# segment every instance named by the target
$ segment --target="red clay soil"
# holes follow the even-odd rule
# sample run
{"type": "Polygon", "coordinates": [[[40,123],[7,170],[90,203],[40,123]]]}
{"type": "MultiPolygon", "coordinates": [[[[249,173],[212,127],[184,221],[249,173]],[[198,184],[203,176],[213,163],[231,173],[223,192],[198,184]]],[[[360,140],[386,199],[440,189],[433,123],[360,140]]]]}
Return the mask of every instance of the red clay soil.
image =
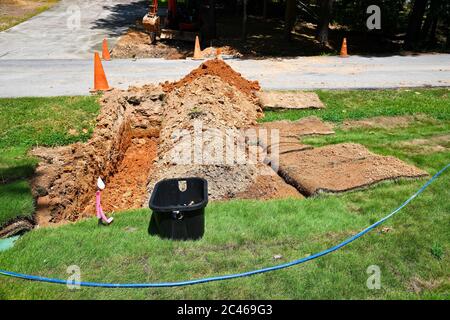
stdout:
{"type": "Polygon", "coordinates": [[[261,89],[258,81],[250,81],[242,77],[241,74],[235,71],[227,64],[223,60],[217,59],[212,60],[208,60],[203,63],[197,68],[191,71],[190,73],[180,80],[176,82],[166,82],[162,85],[164,92],[170,92],[176,88],[179,88],[205,75],[210,75],[220,77],[225,82],[235,87],[247,95],[256,99],[255,92],[261,89]]]}
{"type": "MultiPolygon", "coordinates": [[[[110,188],[105,193],[106,198],[109,191],[117,188],[111,181],[121,179],[125,176],[120,172],[129,162],[123,159],[133,159],[136,138],[156,138],[159,132],[160,118],[163,91],[159,86],[145,86],[138,89],[134,88],[124,91],[117,89],[106,93],[101,99],[101,108],[92,137],[85,143],[77,143],[67,146],[55,148],[36,148],[30,153],[42,159],[31,182],[33,195],[39,201],[36,216],[37,223],[57,223],[61,221],[75,221],[81,218],[95,214],[95,210],[86,212],[86,208],[93,205],[97,178],[101,177],[110,188]]],[[[149,157],[153,161],[154,154],[147,152],[144,158],[137,161],[146,161],[149,157]]],[[[142,195],[146,195],[145,187],[147,180],[140,183],[143,188],[142,195]]],[[[139,163],[141,171],[145,171],[145,163],[139,163]]],[[[139,172],[137,179],[144,172],[139,172]]],[[[109,201],[105,201],[105,209],[109,201]]],[[[134,185],[133,192],[137,190],[134,185]]],[[[131,201],[126,199],[122,201],[131,201]]]]}
{"type": "MultiPolygon", "coordinates": [[[[105,212],[111,212],[130,209],[141,208],[144,201],[147,197],[146,188],[148,178],[153,166],[153,161],[156,157],[157,142],[156,138],[134,138],[130,146],[127,150],[123,159],[118,166],[117,173],[112,176],[107,183],[104,191],[102,191],[102,207],[105,212]]],[[[95,214],[95,194],[90,205],[86,208],[85,213],[95,214]]]]}

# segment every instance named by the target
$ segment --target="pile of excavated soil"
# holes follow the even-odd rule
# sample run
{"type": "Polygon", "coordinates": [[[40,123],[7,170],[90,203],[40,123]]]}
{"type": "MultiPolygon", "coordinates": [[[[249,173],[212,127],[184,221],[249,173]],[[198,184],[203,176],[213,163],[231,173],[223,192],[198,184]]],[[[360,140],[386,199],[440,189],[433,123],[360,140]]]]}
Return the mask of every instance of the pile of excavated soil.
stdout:
{"type": "Polygon", "coordinates": [[[377,155],[372,153],[363,146],[358,144],[348,143],[331,145],[304,151],[288,153],[280,155],[279,168],[279,172],[284,179],[294,186],[301,192],[306,195],[314,195],[321,192],[341,192],[366,187],[384,180],[391,180],[401,178],[417,178],[427,176],[427,173],[394,157],[377,155]]]}
{"type": "Polygon", "coordinates": [[[176,82],[166,82],[162,85],[165,92],[170,92],[176,88],[180,88],[197,79],[207,75],[219,77],[223,81],[233,86],[253,99],[256,99],[255,92],[261,89],[258,81],[250,81],[242,77],[240,73],[238,73],[222,60],[218,59],[214,59],[212,60],[208,60],[203,63],[180,80],[176,82]]]}
{"type": "Polygon", "coordinates": [[[312,108],[317,109],[323,108],[325,107],[316,93],[312,92],[300,92],[278,91],[262,91],[257,94],[260,101],[260,103],[263,108],[276,109],[308,109],[312,108]]]}
{"type": "Polygon", "coordinates": [[[135,29],[130,29],[127,33],[120,37],[111,52],[111,56],[114,58],[162,58],[170,60],[179,59],[184,59],[193,55],[194,46],[192,43],[180,41],[170,40],[170,44],[163,41],[158,41],[154,44],[150,44],[150,37],[148,33],[144,31],[135,29]]]}
{"type": "MultiPolygon", "coordinates": [[[[151,44],[149,33],[138,28],[130,28],[125,34],[120,37],[111,51],[111,56],[114,58],[161,58],[169,60],[180,59],[185,59],[193,56],[194,47],[194,43],[185,41],[170,39],[158,39],[155,44],[151,44]]],[[[221,47],[209,47],[202,50],[202,54],[203,58],[215,58],[218,50],[219,50],[221,54],[238,58],[242,56],[237,50],[229,46],[223,46],[221,47]]]]}
{"type": "Polygon", "coordinates": [[[35,149],[31,152],[42,160],[31,183],[38,206],[37,221],[41,224],[76,220],[82,217],[95,215],[95,201],[96,181],[99,176],[106,182],[106,188],[102,193],[102,205],[105,212],[141,207],[146,204],[156,182],[166,178],[201,177],[208,181],[209,199],[214,200],[236,198],[266,199],[287,197],[302,198],[299,191],[305,195],[312,195],[322,192],[340,192],[363,187],[388,179],[421,177],[428,174],[393,157],[385,157],[370,153],[365,147],[355,144],[342,144],[316,148],[300,143],[301,136],[335,133],[331,126],[315,117],[304,118],[297,121],[277,121],[258,125],[257,121],[263,114],[255,94],[259,87],[258,83],[244,79],[221,60],[212,60],[206,62],[176,83],[166,83],[161,86],[150,85],[106,92],[100,102],[102,106],[92,138],[86,143],[78,143],[64,147],[35,149]],[[272,158],[272,153],[279,155],[278,159],[272,158]],[[275,167],[280,176],[271,171],[275,167]],[[264,164],[271,161],[272,168],[264,164]]]}
{"type": "MultiPolygon", "coordinates": [[[[256,165],[247,163],[226,162],[224,148],[226,140],[231,140],[235,149],[240,130],[255,125],[261,113],[260,107],[247,95],[228,82],[224,81],[222,77],[208,74],[199,74],[198,77],[185,82],[183,86],[175,87],[167,93],[163,112],[158,151],[159,156],[156,167],[155,174],[149,186],[150,192],[157,181],[166,178],[197,176],[207,179],[209,183],[209,193],[211,199],[233,198],[238,193],[247,189],[255,179],[257,174],[256,165]],[[186,163],[178,160],[175,156],[189,157],[186,163]],[[200,141],[199,145],[193,144],[196,136],[200,141]],[[200,153],[200,159],[194,154],[197,149],[200,153]]],[[[242,79],[238,83],[245,83],[242,79]]]]}
{"type": "MultiPolygon", "coordinates": [[[[145,181],[141,182],[142,195],[130,194],[126,200],[122,197],[114,197],[114,191],[118,194],[127,192],[113,183],[112,187],[117,188],[117,191],[107,189],[108,185],[116,173],[121,169],[120,178],[126,176],[126,170],[131,174],[136,174],[140,170],[149,170],[149,163],[155,155],[149,142],[147,152],[134,154],[134,138],[149,139],[158,136],[161,119],[161,108],[163,93],[159,86],[146,86],[140,89],[132,88],[128,91],[114,90],[105,94],[101,102],[102,106],[92,138],[86,143],[80,143],[58,148],[41,148],[35,149],[31,152],[42,160],[31,183],[33,193],[40,203],[39,198],[45,197],[45,215],[50,215],[49,222],[57,222],[63,220],[73,221],[85,216],[90,216],[96,213],[86,209],[93,203],[96,187],[96,181],[99,176],[106,182],[107,187],[106,196],[111,193],[110,202],[104,206],[119,207],[124,203],[133,203],[136,197],[145,197],[145,181]]],[[[141,174],[148,177],[148,171],[141,174]]],[[[140,176],[133,179],[144,179],[140,176]]],[[[134,182],[130,181],[127,188],[134,182]]]]}
{"type": "MultiPolygon", "coordinates": [[[[210,199],[226,199],[235,197],[256,185],[263,198],[277,197],[284,194],[295,195],[295,190],[279,178],[260,178],[260,171],[257,163],[239,163],[233,157],[230,163],[223,160],[211,163],[207,161],[222,151],[226,140],[230,139],[233,151],[245,137],[240,130],[255,126],[262,112],[253,95],[253,91],[258,88],[257,84],[247,81],[220,60],[209,62],[180,82],[164,92],[161,86],[131,87],[127,90],[115,90],[105,93],[100,102],[102,106],[92,138],[88,142],[55,148],[36,148],[31,152],[42,160],[32,181],[32,188],[38,204],[37,220],[40,225],[75,220],[95,214],[96,178],[101,177],[107,185],[102,194],[102,205],[105,212],[110,212],[143,206],[156,182],[165,178],[197,176],[208,179],[210,199]],[[177,150],[184,156],[195,155],[195,149],[185,145],[185,135],[197,136],[196,123],[201,123],[200,134],[202,138],[200,146],[202,156],[199,162],[184,164],[173,161],[177,150]],[[204,135],[211,129],[214,135],[204,135]],[[216,137],[225,139],[220,141],[216,137]]],[[[249,153],[248,146],[244,144],[243,151],[249,153]]]]}
{"type": "Polygon", "coordinates": [[[174,130],[187,130],[193,134],[195,123],[201,123],[203,129],[216,129],[220,130],[245,128],[255,125],[257,120],[261,115],[261,109],[247,96],[241,92],[236,90],[235,86],[223,81],[220,77],[209,75],[203,75],[187,83],[182,87],[168,93],[166,97],[161,131],[161,145],[158,152],[163,155],[175,144],[172,137],[174,130]]]}

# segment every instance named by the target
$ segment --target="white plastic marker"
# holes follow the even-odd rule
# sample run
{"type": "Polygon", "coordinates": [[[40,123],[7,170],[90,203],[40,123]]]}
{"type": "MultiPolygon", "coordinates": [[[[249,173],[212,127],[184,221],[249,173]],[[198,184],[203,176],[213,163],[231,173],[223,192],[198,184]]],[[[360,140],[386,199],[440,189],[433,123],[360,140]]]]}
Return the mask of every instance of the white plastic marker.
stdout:
{"type": "Polygon", "coordinates": [[[101,204],[101,190],[104,190],[106,186],[102,179],[99,177],[97,180],[97,187],[98,189],[96,193],[96,212],[99,223],[100,224],[107,225],[111,224],[114,218],[113,217],[107,218],[102,209],[101,204]]]}
{"type": "Polygon", "coordinates": [[[105,189],[105,184],[101,178],[99,177],[97,181],[97,183],[98,189],[103,190],[105,189]]]}

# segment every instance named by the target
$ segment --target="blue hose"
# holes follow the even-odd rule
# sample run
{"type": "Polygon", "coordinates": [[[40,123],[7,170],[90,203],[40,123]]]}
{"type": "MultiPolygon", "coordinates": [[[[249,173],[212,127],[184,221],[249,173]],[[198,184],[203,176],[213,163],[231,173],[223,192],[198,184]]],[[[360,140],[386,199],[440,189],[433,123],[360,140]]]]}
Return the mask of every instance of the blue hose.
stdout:
{"type": "Polygon", "coordinates": [[[419,195],[436,179],[446,170],[450,167],[450,163],[439,171],[414,194],[396,209],[388,215],[361,231],[338,244],[330,248],[306,257],[282,264],[246,272],[191,280],[174,282],[146,283],[107,283],[85,282],[74,283],[64,280],[37,276],[18,273],[4,270],[0,270],[0,274],[7,276],[29,280],[43,282],[58,284],[65,284],[78,285],[86,287],[117,288],[132,288],[177,287],[231,279],[244,277],[278,270],[301,264],[314,259],[321,257],[337,250],[356,240],[375,228],[394,215],[411,202],[415,198],[419,195]]]}

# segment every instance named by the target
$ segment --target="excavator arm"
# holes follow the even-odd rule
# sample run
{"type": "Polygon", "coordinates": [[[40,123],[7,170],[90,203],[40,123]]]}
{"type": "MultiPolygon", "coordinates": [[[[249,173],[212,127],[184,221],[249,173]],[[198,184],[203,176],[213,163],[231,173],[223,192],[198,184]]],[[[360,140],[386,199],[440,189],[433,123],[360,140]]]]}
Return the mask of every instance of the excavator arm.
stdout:
{"type": "Polygon", "coordinates": [[[158,0],[153,0],[152,4],[150,5],[150,9],[149,11],[144,17],[142,21],[143,26],[145,30],[149,33],[150,37],[150,41],[153,45],[156,41],[156,37],[160,35],[161,31],[161,27],[160,18],[157,14],[158,10],[158,0]]]}

